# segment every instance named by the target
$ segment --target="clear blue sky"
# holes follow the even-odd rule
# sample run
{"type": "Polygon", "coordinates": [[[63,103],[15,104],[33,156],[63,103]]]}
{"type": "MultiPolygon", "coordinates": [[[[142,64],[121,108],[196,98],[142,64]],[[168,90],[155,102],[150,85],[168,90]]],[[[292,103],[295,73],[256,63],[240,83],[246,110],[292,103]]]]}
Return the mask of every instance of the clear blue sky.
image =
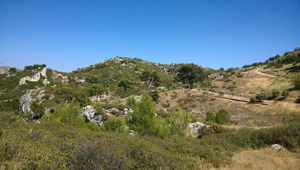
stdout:
{"type": "Polygon", "coordinates": [[[19,68],[36,63],[45,64],[49,67],[61,71],[70,71],[97,63],[105,59],[117,56],[136,57],[152,62],[167,63],[183,63],[192,62],[206,67],[219,68],[238,67],[257,61],[263,61],[272,56],[291,50],[300,45],[300,0],[158,0],[118,0],[110,0],[104,1],[96,0],[0,0],[0,65],[13,66],[19,68]]]}

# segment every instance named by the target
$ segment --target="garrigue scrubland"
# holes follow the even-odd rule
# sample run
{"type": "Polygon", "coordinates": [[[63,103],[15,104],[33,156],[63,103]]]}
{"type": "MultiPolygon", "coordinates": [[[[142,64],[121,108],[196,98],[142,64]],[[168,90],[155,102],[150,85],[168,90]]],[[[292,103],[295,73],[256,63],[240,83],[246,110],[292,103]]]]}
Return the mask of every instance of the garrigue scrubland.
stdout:
{"type": "Polygon", "coordinates": [[[48,68],[44,65],[27,66],[24,70],[18,70],[14,68],[5,69],[0,77],[0,169],[211,169],[217,168],[226,169],[299,169],[300,123],[300,79],[299,75],[300,65],[300,51],[294,51],[273,57],[264,62],[246,65],[242,68],[235,68],[215,70],[198,66],[194,64],[176,64],[166,65],[152,63],[137,59],[118,57],[84,68],[68,73],[59,72],[48,68]],[[198,129],[196,133],[191,133],[191,123],[201,122],[205,125],[198,129]],[[278,144],[283,147],[278,151],[270,149],[271,144],[278,144]]]}

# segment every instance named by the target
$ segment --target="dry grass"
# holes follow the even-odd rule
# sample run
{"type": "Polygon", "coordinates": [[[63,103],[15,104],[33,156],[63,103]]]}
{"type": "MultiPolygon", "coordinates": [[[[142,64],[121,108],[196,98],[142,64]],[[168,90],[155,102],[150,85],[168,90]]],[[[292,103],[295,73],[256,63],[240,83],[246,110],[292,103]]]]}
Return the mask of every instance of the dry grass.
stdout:
{"type": "Polygon", "coordinates": [[[200,90],[196,89],[189,90],[185,89],[183,90],[177,90],[166,92],[160,95],[160,101],[157,105],[157,110],[163,109],[161,110],[167,111],[174,107],[179,106],[186,110],[190,112],[195,116],[201,121],[205,119],[206,113],[210,110],[215,112],[221,108],[225,108],[229,110],[232,114],[232,124],[239,126],[245,126],[260,127],[271,126],[275,125],[279,123],[284,119],[288,119],[300,114],[300,105],[289,101],[282,101],[278,102],[268,101],[269,105],[250,104],[243,102],[234,101],[222,98],[216,97],[200,90]],[[175,92],[177,97],[172,99],[170,94],[174,95],[175,92]],[[165,102],[171,105],[168,107],[164,107],[165,102]],[[168,95],[164,94],[168,93],[168,95]]]}
{"type": "Polygon", "coordinates": [[[278,102],[275,102],[271,101],[273,102],[269,102],[268,101],[269,105],[249,104],[245,105],[245,109],[246,108],[250,111],[256,113],[260,113],[277,114],[287,114],[285,115],[298,114],[299,116],[300,112],[300,105],[293,102],[286,102],[282,101],[278,102]]]}
{"type": "Polygon", "coordinates": [[[233,158],[233,164],[226,167],[219,168],[222,170],[232,169],[241,170],[247,169],[264,170],[299,170],[300,168],[300,154],[298,153],[292,153],[283,148],[282,150],[278,151],[276,151],[270,148],[264,148],[266,149],[256,150],[251,150],[243,151],[234,155],[233,158]]]}
{"type": "MultiPolygon", "coordinates": [[[[160,102],[157,106],[158,109],[162,109],[165,111],[173,107],[179,106],[190,112],[198,118],[198,119],[203,120],[208,110],[215,111],[222,107],[228,109],[232,114],[232,123],[239,126],[256,126],[260,127],[267,126],[271,126],[279,123],[284,119],[291,118],[295,115],[300,115],[300,104],[295,103],[296,99],[300,96],[300,91],[291,90],[288,97],[283,101],[276,101],[272,100],[263,102],[269,105],[251,104],[244,102],[235,101],[218,97],[219,94],[215,95],[203,92],[204,89],[182,89],[180,90],[176,90],[163,93],[160,97],[160,102]],[[169,103],[171,107],[167,108],[162,107],[164,103],[169,103]]],[[[283,70],[287,68],[275,69],[274,68],[268,69],[264,69],[261,67],[249,71],[243,72],[243,77],[231,77],[229,81],[214,81],[212,86],[216,92],[223,91],[227,94],[232,94],[234,98],[244,98],[248,99],[255,96],[259,91],[264,90],[269,95],[271,95],[272,90],[275,89],[279,90],[292,89],[291,78],[296,73],[288,73],[283,70]],[[231,91],[227,88],[233,85],[237,87],[231,91]]]]}

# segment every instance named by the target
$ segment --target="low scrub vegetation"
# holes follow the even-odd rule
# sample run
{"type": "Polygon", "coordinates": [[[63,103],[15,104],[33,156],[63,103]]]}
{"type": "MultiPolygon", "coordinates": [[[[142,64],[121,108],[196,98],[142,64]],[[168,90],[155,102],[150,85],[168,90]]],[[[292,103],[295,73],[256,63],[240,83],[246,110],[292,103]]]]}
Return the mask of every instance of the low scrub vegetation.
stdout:
{"type": "MultiPolygon", "coordinates": [[[[71,120],[68,116],[50,121],[42,121],[40,124],[29,121],[25,122],[17,116],[12,116],[12,114],[1,112],[0,117],[0,165],[1,169],[94,169],[198,169],[205,165],[218,167],[226,165],[231,163],[231,159],[233,154],[243,148],[261,148],[276,143],[281,145],[292,151],[299,150],[300,141],[300,118],[296,119],[275,127],[256,130],[243,128],[239,130],[221,130],[217,133],[211,133],[203,136],[199,139],[188,136],[187,137],[177,136],[170,136],[164,139],[146,135],[140,135],[133,137],[125,133],[94,131],[90,129],[77,126],[72,123],[80,120],[71,120]]],[[[58,115],[63,110],[78,110],[78,106],[68,106],[59,110],[53,115],[58,115]]]]}

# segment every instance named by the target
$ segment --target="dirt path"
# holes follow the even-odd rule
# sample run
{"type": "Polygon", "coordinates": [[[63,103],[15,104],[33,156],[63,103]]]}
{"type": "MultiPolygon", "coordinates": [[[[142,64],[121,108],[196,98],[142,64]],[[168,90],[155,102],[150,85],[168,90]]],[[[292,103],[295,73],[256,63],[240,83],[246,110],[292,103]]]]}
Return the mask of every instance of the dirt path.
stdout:
{"type": "MultiPolygon", "coordinates": [[[[215,97],[226,99],[239,102],[243,102],[247,103],[250,102],[250,99],[246,97],[232,95],[226,94],[221,94],[213,92],[200,90],[201,89],[197,89],[198,92],[202,92],[204,94],[208,94],[215,97]]],[[[260,104],[264,105],[268,105],[268,103],[267,103],[264,101],[261,103],[260,104]]]]}
{"type": "Polygon", "coordinates": [[[273,75],[272,75],[260,72],[260,71],[261,70],[258,69],[254,70],[255,73],[260,75],[269,77],[274,78],[278,77],[273,75]]]}

